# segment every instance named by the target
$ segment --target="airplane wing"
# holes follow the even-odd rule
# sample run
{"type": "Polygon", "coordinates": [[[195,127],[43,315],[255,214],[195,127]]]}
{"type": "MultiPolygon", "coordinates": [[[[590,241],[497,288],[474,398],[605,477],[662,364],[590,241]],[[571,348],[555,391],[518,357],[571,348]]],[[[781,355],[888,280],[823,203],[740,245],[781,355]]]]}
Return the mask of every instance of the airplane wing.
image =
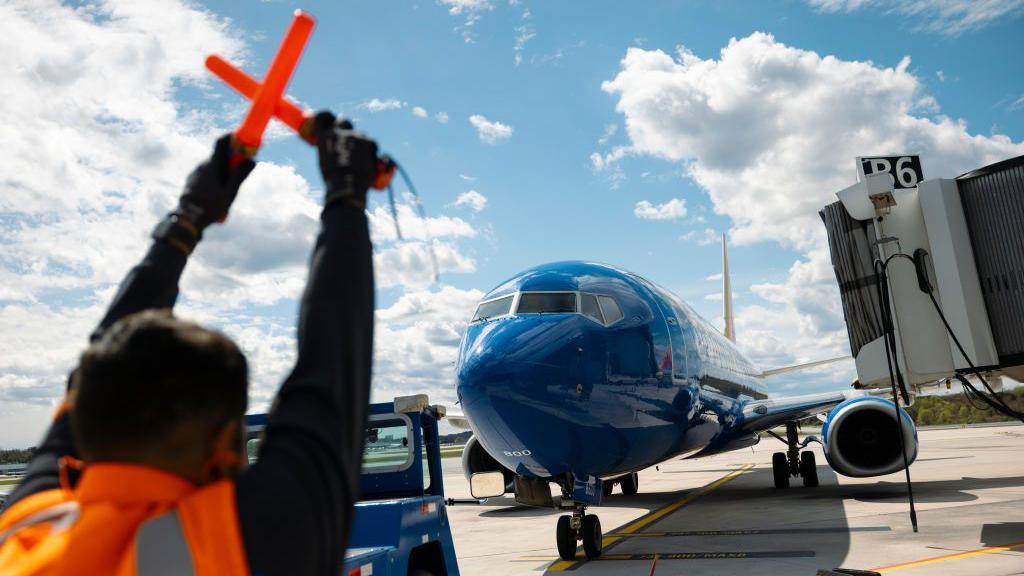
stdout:
{"type": "Polygon", "coordinates": [[[769,429],[789,421],[804,419],[830,410],[847,399],[870,395],[864,390],[841,390],[838,391],[751,401],[744,406],[742,429],[747,432],[757,432],[769,429]]]}
{"type": "Polygon", "coordinates": [[[445,417],[449,424],[458,429],[463,430],[471,430],[468,418],[464,415],[460,414],[448,413],[445,417]]]}
{"type": "Polygon", "coordinates": [[[838,357],[801,364],[765,370],[761,373],[762,377],[769,377],[807,369],[846,360],[853,360],[852,356],[847,355],[838,357]]]}

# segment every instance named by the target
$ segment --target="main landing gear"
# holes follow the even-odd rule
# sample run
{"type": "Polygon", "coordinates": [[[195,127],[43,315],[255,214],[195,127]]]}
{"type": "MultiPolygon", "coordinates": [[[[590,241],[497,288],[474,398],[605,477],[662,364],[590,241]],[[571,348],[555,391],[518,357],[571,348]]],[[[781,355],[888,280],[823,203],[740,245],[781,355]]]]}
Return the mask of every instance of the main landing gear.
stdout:
{"type": "Polygon", "coordinates": [[[788,488],[790,484],[790,477],[800,476],[805,487],[815,487],[819,485],[814,452],[808,451],[800,452],[800,448],[806,446],[807,441],[800,445],[799,441],[796,424],[789,421],[786,425],[786,438],[783,439],[773,432],[768,432],[788,445],[788,450],[784,452],[777,452],[773,454],[772,461],[774,484],[776,488],[788,488]]]}
{"type": "Polygon", "coordinates": [[[575,502],[572,514],[560,516],[557,523],[556,532],[556,539],[559,556],[564,560],[575,560],[578,541],[582,541],[585,555],[588,560],[596,559],[601,555],[603,535],[600,522],[597,516],[592,514],[586,515],[584,505],[575,502]]]}

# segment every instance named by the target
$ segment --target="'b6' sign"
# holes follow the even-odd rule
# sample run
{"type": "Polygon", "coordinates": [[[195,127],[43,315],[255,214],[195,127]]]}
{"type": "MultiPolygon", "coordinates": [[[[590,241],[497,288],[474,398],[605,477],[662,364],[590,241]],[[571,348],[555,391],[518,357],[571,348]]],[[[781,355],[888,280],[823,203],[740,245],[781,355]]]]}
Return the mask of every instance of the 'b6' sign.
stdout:
{"type": "Polygon", "coordinates": [[[915,155],[906,155],[904,156],[864,157],[857,157],[858,171],[861,180],[869,174],[884,173],[889,175],[894,189],[914,188],[924,179],[919,156],[915,155]]]}

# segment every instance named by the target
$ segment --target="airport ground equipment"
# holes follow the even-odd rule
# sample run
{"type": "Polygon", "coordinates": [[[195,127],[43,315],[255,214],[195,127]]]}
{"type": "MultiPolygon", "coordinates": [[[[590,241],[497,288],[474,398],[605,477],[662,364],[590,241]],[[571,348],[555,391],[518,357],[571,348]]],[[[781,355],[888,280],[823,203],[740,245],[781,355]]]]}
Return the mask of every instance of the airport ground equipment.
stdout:
{"type": "Polygon", "coordinates": [[[877,419],[875,427],[898,439],[898,443],[879,443],[877,449],[854,454],[860,462],[844,459],[849,451],[828,452],[842,445],[843,434],[836,432],[837,441],[825,436],[823,443],[829,463],[839,472],[854,476],[869,476],[905,469],[910,519],[916,533],[917,523],[909,466],[916,454],[916,434],[911,442],[905,432],[914,425],[898,405],[910,403],[915,394],[957,379],[965,392],[995,410],[1024,421],[1024,416],[1006,405],[989,382],[999,383],[1001,376],[1024,378],[1024,247],[1024,155],[949,179],[926,180],[917,155],[857,158],[858,182],[836,193],[840,201],[825,207],[820,213],[828,233],[831,258],[839,285],[851,349],[856,360],[859,388],[892,389],[892,416],[882,417],[877,407],[849,402],[835,408],[837,424],[844,419],[866,422],[877,419]],[[887,466],[881,457],[895,449],[902,455],[902,463],[887,466]],[[968,378],[976,378],[987,392],[980,392],[968,378]]]}
{"type": "Polygon", "coordinates": [[[838,280],[852,353],[855,357],[860,387],[888,387],[890,379],[886,351],[887,339],[908,394],[924,391],[951,378],[981,375],[997,389],[1002,375],[1024,381],[1024,156],[1003,161],[950,179],[924,179],[917,156],[858,159],[859,182],[837,193],[839,200],[820,211],[828,234],[833,267],[838,280]],[[886,274],[888,298],[879,295],[880,276],[875,271],[875,261],[891,262],[886,274]],[[886,339],[886,307],[891,313],[893,338],[886,339]]]}
{"type": "MultiPolygon", "coordinates": [[[[355,505],[355,516],[342,574],[350,576],[458,576],[459,572],[445,503],[438,424],[445,414],[444,406],[430,405],[426,394],[395,398],[393,402],[375,403],[370,406],[362,471],[360,500],[355,505]]],[[[251,461],[257,456],[260,434],[266,422],[266,415],[247,415],[249,431],[248,452],[251,461]]]]}

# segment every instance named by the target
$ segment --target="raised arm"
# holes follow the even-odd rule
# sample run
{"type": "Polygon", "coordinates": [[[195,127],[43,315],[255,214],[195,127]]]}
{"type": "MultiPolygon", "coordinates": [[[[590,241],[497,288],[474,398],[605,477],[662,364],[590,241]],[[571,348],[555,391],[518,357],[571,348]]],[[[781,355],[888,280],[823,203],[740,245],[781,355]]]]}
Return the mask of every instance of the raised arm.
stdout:
{"type": "Polygon", "coordinates": [[[321,229],[312,255],[307,286],[301,302],[298,331],[298,357],[295,368],[279,390],[260,448],[259,461],[238,479],[237,496],[244,543],[252,572],[270,574],[334,574],[340,570],[354,503],[357,499],[366,415],[369,400],[374,310],[372,251],[365,212],[365,195],[376,167],[377,145],[353,131],[350,122],[335,122],[334,116],[323,112],[315,118],[320,162],[326,185],[325,205],[321,217],[321,229]]]}
{"type": "MultiPolygon", "coordinates": [[[[153,232],[153,241],[142,261],[129,271],[103,318],[89,338],[94,342],[115,322],[133,313],[149,309],[173,308],[178,294],[178,283],[188,257],[199,241],[205,228],[214,222],[224,220],[241,184],[255,166],[251,160],[244,161],[233,170],[229,168],[230,134],[217,140],[212,156],[196,168],[189,177],[177,208],[161,221],[153,232]]],[[[8,505],[34,493],[59,486],[59,463],[62,456],[78,457],[71,433],[68,414],[72,395],[69,376],[67,395],[34,457],[23,480],[11,494],[8,505]]]]}

